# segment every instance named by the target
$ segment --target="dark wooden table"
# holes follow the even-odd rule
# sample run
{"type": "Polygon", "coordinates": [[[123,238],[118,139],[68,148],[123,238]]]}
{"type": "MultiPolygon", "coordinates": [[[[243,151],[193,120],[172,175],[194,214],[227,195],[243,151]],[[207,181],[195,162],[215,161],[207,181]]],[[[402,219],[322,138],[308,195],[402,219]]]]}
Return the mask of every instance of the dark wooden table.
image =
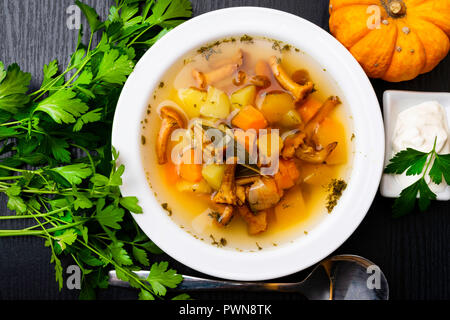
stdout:
{"type": "MultiPolygon", "coordinates": [[[[434,202],[427,213],[416,213],[397,220],[392,218],[390,208],[393,202],[378,195],[365,219],[357,230],[336,252],[362,255],[378,264],[389,280],[392,299],[450,299],[450,245],[450,215],[448,202],[434,202]]],[[[76,46],[77,30],[69,30],[66,25],[68,7],[73,4],[74,0],[0,0],[0,59],[7,65],[16,61],[25,71],[33,73],[32,85],[36,87],[41,82],[43,65],[56,58],[65,63],[76,46]]],[[[53,267],[50,263],[50,253],[43,245],[43,240],[28,237],[0,239],[0,299],[72,299],[77,297],[77,292],[64,289],[60,293],[55,282],[53,267]]],[[[221,8],[236,6],[257,6],[275,8],[298,15],[328,30],[328,0],[192,0],[195,15],[221,8]]],[[[450,57],[447,57],[434,71],[409,82],[394,84],[376,80],[372,82],[381,104],[382,93],[388,89],[450,92],[450,57]]],[[[297,295],[288,295],[232,293],[192,295],[198,299],[299,299],[297,295]]],[[[99,297],[105,299],[135,299],[136,293],[131,290],[112,288],[100,293],[99,297]]],[[[113,0],[90,0],[85,2],[95,7],[101,16],[105,16],[113,0]]],[[[165,256],[154,258],[168,260],[179,272],[190,275],[201,275],[196,272],[165,256]]],[[[2,222],[0,229],[24,227],[23,222],[2,222]]],[[[7,214],[5,196],[0,197],[0,215],[7,214]]],[[[292,281],[299,280],[305,272],[281,279],[283,281],[292,281]]]]}

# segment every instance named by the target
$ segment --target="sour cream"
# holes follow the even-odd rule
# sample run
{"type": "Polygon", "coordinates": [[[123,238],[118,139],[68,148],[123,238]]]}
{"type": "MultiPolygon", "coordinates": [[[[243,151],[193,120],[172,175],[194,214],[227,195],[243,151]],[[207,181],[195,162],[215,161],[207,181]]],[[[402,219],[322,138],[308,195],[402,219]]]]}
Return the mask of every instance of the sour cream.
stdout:
{"type": "MultiPolygon", "coordinates": [[[[399,152],[408,148],[412,148],[422,152],[428,153],[432,150],[436,139],[436,152],[439,154],[445,154],[450,153],[449,133],[447,116],[443,107],[437,101],[428,101],[405,110],[398,115],[392,142],[392,156],[399,152]]],[[[404,175],[396,175],[396,180],[403,188],[408,186],[417,180],[417,176],[408,176],[404,175]]],[[[428,174],[426,178],[431,190],[436,193],[445,190],[445,183],[437,185],[430,181],[428,174]]]]}

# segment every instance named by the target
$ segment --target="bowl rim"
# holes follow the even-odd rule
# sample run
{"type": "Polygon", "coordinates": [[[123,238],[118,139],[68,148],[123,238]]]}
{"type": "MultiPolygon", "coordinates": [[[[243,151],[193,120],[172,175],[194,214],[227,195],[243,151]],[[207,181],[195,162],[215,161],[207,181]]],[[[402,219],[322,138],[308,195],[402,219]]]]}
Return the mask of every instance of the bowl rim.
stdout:
{"type": "Polygon", "coordinates": [[[367,213],[378,190],[384,164],[385,136],[380,106],[370,81],[360,66],[347,49],[328,33],[307,20],[279,10],[257,7],[234,7],[209,12],[189,20],[168,33],[144,54],[127,81],[119,98],[113,125],[112,144],[119,152],[118,165],[124,164],[126,168],[123,178],[123,184],[120,188],[123,196],[137,196],[145,214],[132,215],[141,228],[157,246],[174,259],[197,271],[213,276],[232,280],[255,281],[279,278],[305,269],[325,258],[345,242],[357,228],[367,213]],[[174,62],[192,50],[213,41],[244,34],[280,40],[296,47],[313,57],[330,75],[337,82],[346,99],[353,118],[355,135],[355,150],[352,170],[347,189],[332,214],[317,225],[305,237],[269,250],[253,252],[242,252],[216,247],[196,239],[180,228],[161,207],[147,182],[140,152],[140,122],[145,114],[151,95],[164,74],[174,62]]]}

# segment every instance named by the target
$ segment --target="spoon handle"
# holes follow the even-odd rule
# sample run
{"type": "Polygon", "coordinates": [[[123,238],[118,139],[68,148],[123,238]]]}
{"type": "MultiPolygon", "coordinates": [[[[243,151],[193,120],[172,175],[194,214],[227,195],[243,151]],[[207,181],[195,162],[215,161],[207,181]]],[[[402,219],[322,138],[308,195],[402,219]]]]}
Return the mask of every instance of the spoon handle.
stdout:
{"type": "MultiPolygon", "coordinates": [[[[265,291],[292,292],[300,292],[301,288],[300,284],[296,283],[275,283],[253,282],[241,282],[217,280],[212,280],[188,276],[183,276],[183,282],[174,290],[191,291],[223,291],[221,290],[230,291],[238,290],[255,291],[261,292],[265,291]]],[[[109,271],[109,284],[113,286],[126,287],[130,287],[129,283],[119,279],[117,276],[115,271],[109,271]]],[[[140,278],[145,280],[149,276],[149,271],[136,271],[135,274],[140,278]]]]}
{"type": "Polygon", "coordinates": [[[223,291],[221,290],[230,291],[236,291],[241,290],[262,292],[267,291],[290,292],[299,292],[300,288],[298,284],[292,283],[275,283],[253,282],[238,282],[234,281],[212,280],[188,276],[183,276],[183,281],[177,288],[178,290],[191,291],[223,291]]]}

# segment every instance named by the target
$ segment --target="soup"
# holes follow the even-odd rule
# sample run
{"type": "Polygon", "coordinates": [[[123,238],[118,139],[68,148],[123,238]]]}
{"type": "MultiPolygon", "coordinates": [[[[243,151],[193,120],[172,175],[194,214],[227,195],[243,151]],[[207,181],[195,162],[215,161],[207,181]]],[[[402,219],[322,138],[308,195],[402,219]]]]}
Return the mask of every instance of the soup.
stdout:
{"type": "Polygon", "coordinates": [[[292,46],[274,40],[244,36],[222,40],[189,53],[174,65],[163,78],[155,91],[142,124],[142,157],[149,184],[162,206],[177,224],[198,239],[226,249],[249,251],[268,249],[307,235],[314,226],[330,214],[345,189],[352,158],[352,143],[351,116],[347,111],[345,100],[337,85],[313,59],[292,46]]]}

